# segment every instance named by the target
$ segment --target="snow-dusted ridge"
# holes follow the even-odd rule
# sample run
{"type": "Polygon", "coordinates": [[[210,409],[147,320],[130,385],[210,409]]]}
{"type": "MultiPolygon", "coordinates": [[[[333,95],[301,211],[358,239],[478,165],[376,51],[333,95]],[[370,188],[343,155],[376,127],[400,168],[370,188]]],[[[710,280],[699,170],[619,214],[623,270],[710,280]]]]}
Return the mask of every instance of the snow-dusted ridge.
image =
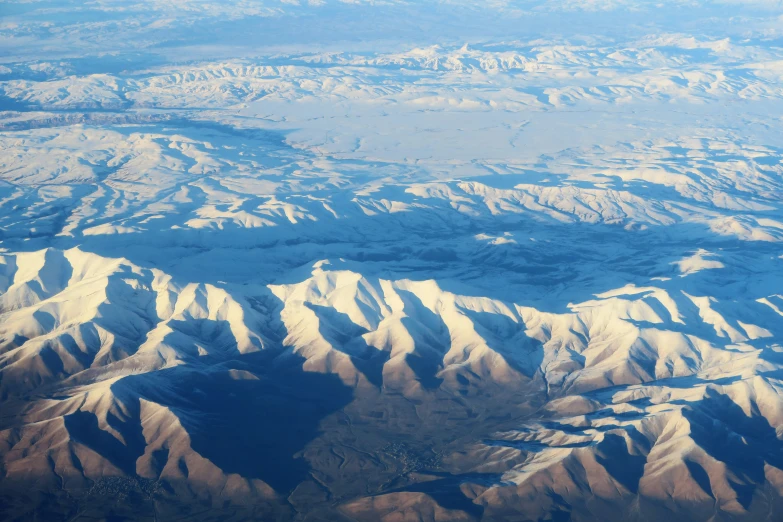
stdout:
{"type": "Polygon", "coordinates": [[[594,1],[423,2],[105,1],[87,4],[7,1],[0,14],[0,174],[0,519],[483,521],[775,521],[783,511],[783,186],[780,7],[776,2],[594,1]]]}

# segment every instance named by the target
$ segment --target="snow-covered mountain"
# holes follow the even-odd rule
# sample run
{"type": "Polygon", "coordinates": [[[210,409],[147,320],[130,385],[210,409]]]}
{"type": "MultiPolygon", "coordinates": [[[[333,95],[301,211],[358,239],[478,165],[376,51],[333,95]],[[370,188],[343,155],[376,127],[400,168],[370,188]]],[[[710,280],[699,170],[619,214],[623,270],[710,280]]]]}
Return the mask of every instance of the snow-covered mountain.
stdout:
{"type": "Polygon", "coordinates": [[[7,1],[0,12],[0,193],[0,519],[9,520],[602,521],[771,521],[783,517],[783,188],[780,6],[775,2],[596,1],[420,2],[107,1],[88,3],[7,1]]]}

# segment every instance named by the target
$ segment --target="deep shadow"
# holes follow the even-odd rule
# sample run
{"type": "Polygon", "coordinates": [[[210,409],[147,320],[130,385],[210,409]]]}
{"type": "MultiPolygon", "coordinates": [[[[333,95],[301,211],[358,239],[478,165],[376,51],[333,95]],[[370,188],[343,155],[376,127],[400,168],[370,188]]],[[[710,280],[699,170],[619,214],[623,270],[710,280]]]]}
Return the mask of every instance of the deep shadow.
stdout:
{"type": "Polygon", "coordinates": [[[685,407],[682,414],[691,422],[691,435],[694,441],[712,457],[724,463],[737,479],[728,481],[737,496],[737,500],[746,510],[750,505],[756,489],[766,483],[765,464],[783,470],[783,442],[778,437],[776,431],[763,416],[756,414],[747,415],[732,399],[713,390],[707,390],[708,396],[695,407],[685,407]]]}
{"type": "Polygon", "coordinates": [[[47,333],[54,329],[56,322],[55,318],[49,313],[39,309],[35,311],[32,315],[35,320],[42,328],[44,333],[47,333]]]}
{"type": "Polygon", "coordinates": [[[644,468],[647,459],[645,455],[630,454],[626,441],[622,436],[615,434],[606,434],[603,439],[596,447],[596,461],[603,466],[610,475],[632,493],[637,493],[639,482],[644,472],[644,468]]]}
{"type": "Polygon", "coordinates": [[[200,348],[208,350],[210,355],[239,356],[236,340],[231,330],[229,322],[225,320],[197,319],[190,318],[186,321],[180,320],[169,320],[167,324],[174,330],[163,339],[165,343],[176,346],[183,355],[198,357],[200,348]]]}
{"type": "Polygon", "coordinates": [[[348,404],[352,399],[352,391],[335,375],[302,371],[303,359],[290,353],[284,366],[273,363],[269,354],[257,352],[252,354],[239,355],[217,366],[205,367],[201,365],[173,367],[149,374],[128,376],[113,385],[122,395],[130,390],[140,397],[172,409],[191,438],[192,449],[227,473],[236,473],[244,477],[261,479],[283,495],[308,477],[309,464],[296,454],[318,435],[320,420],[348,404]],[[229,369],[238,369],[245,372],[239,379],[229,369]]]}
{"type": "Polygon", "coordinates": [[[488,439],[483,442],[489,446],[506,447],[513,448],[532,453],[537,453],[547,449],[578,448],[591,446],[597,444],[591,440],[578,442],[555,445],[548,444],[538,441],[507,441],[500,439],[488,439]]]}
{"type": "Polygon", "coordinates": [[[438,388],[443,380],[436,375],[442,368],[443,358],[450,348],[452,343],[448,328],[439,315],[427,308],[414,293],[401,289],[395,289],[403,302],[405,316],[401,321],[407,330],[415,339],[414,351],[406,355],[406,362],[424,388],[431,389],[438,388]]]}
{"type": "Polygon", "coordinates": [[[390,359],[390,352],[385,350],[379,350],[368,345],[362,336],[368,332],[365,328],[354,323],[347,314],[338,311],[332,308],[307,302],[303,304],[315,313],[319,321],[319,332],[330,344],[333,348],[349,356],[352,363],[374,386],[381,387],[383,383],[382,371],[384,364],[390,359]]]}
{"type": "Polygon", "coordinates": [[[141,434],[141,425],[124,427],[116,418],[107,420],[112,427],[123,433],[126,439],[125,444],[107,431],[102,430],[99,426],[97,417],[94,413],[86,411],[78,411],[64,417],[65,428],[74,440],[93,450],[125,473],[132,476],[136,474],[135,462],[144,453],[144,440],[141,434]]]}
{"type": "Polygon", "coordinates": [[[465,483],[483,484],[488,485],[497,484],[501,478],[501,474],[489,474],[475,473],[454,475],[436,472],[427,472],[429,474],[441,477],[434,480],[422,482],[385,492],[383,494],[402,492],[412,492],[423,493],[429,496],[444,509],[462,511],[480,519],[484,510],[483,506],[474,502],[461,491],[460,486],[465,483]]]}
{"type": "Polygon", "coordinates": [[[684,461],[687,468],[694,480],[705,493],[714,499],[714,497],[709,476],[704,468],[699,464],[693,461],[687,459],[684,461]]]}
{"type": "Polygon", "coordinates": [[[477,332],[485,341],[488,347],[501,356],[505,362],[515,370],[528,378],[532,378],[542,363],[544,356],[544,348],[541,342],[526,335],[524,321],[516,322],[506,315],[475,311],[460,307],[461,312],[471,319],[477,332]]]}

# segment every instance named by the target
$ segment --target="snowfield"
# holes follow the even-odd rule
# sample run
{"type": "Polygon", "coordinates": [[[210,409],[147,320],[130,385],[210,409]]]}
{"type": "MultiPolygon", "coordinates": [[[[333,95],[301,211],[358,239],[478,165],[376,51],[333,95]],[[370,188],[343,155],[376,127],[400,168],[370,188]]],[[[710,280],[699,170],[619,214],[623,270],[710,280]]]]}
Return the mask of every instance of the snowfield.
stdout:
{"type": "Polygon", "coordinates": [[[695,1],[675,0],[340,2],[102,0],[95,2],[12,0],[0,5],[0,455],[0,520],[552,521],[771,521],[783,518],[783,10],[778,1],[695,1]]]}

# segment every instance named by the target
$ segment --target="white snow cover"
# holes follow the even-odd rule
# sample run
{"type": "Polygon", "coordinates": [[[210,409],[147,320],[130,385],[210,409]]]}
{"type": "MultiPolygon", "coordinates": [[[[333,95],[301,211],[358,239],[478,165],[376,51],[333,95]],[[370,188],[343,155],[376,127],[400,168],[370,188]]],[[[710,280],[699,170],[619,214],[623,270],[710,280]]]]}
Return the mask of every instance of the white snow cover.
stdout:
{"type": "Polygon", "coordinates": [[[421,1],[6,0],[0,11],[0,445],[0,518],[147,516],[251,520],[552,520],[597,521],[778,520],[783,514],[783,12],[778,1],[622,0],[421,1]]]}

